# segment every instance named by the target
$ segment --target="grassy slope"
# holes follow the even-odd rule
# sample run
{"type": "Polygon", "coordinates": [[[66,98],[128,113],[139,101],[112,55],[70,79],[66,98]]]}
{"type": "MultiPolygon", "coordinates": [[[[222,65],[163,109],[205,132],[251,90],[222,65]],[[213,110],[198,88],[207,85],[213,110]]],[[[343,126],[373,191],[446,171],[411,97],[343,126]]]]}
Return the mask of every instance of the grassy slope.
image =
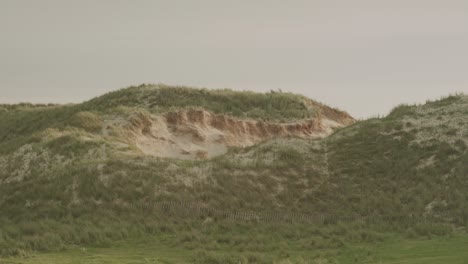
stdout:
{"type": "MultiPolygon", "coordinates": [[[[466,145],[467,125],[461,121],[466,119],[468,104],[466,97],[450,97],[444,100],[417,107],[403,106],[395,109],[389,117],[362,122],[342,130],[324,141],[279,140],[246,149],[233,150],[226,155],[209,161],[178,161],[116,156],[112,152],[101,155],[98,150],[108,143],[83,141],[74,137],[61,137],[46,143],[35,141],[31,149],[8,156],[7,169],[0,172],[1,178],[27,170],[22,181],[0,185],[0,248],[4,254],[20,254],[25,250],[55,250],[66,245],[111,245],[112,241],[134,239],[150,233],[158,237],[174,235],[169,243],[180,248],[187,247],[214,253],[215,257],[226,246],[237,248],[231,259],[250,256],[241,252],[247,247],[266,255],[286,249],[299,252],[298,256],[318,250],[335,251],[349,244],[378,242],[386,239],[386,234],[395,232],[405,237],[425,237],[450,233],[454,225],[461,227],[467,225],[467,154],[466,145]],[[278,212],[284,214],[303,213],[352,218],[347,220],[317,225],[295,223],[279,226],[273,224],[234,221],[207,214],[191,214],[179,215],[170,211],[153,211],[132,209],[126,206],[139,202],[171,200],[193,201],[210,208],[232,211],[278,212]],[[59,158],[69,163],[56,162],[59,158]],[[81,203],[73,203],[77,197],[81,203]],[[203,223],[210,219],[208,227],[203,223]],[[97,201],[103,205],[95,207],[97,201]]],[[[59,129],[66,126],[57,120],[67,116],[60,109],[52,108],[28,120],[38,129],[53,125],[59,129]],[[49,121],[52,113],[56,121],[44,124],[37,120],[49,121]]],[[[20,126],[12,128],[16,135],[26,135],[35,129],[20,126]]],[[[3,119],[14,123],[13,115],[3,119]]],[[[12,141],[2,141],[7,147],[12,141]]]]}
{"type": "Polygon", "coordinates": [[[273,92],[265,94],[246,91],[242,92],[229,90],[230,89],[218,90],[196,89],[185,87],[171,87],[163,85],[143,85],[136,87],[132,87],[107,94],[89,101],[83,104],[84,109],[93,111],[112,112],[114,108],[123,106],[130,107],[142,107],[147,109],[153,113],[160,113],[187,108],[200,107],[215,113],[228,114],[237,117],[270,120],[284,120],[301,119],[311,117],[315,114],[314,109],[310,109],[304,104],[305,97],[293,94],[273,92]]]}
{"type": "Polygon", "coordinates": [[[444,100],[417,107],[397,107],[387,118],[363,122],[330,137],[330,167],[334,176],[329,182],[335,186],[327,192],[338,194],[346,194],[339,198],[343,205],[341,209],[364,215],[392,216],[396,215],[422,217],[429,215],[455,223],[466,225],[468,218],[468,197],[463,190],[468,188],[468,154],[467,150],[468,138],[468,127],[464,121],[468,113],[468,97],[450,97],[444,100]],[[428,206],[432,203],[434,206],[428,215],[428,206]]]}

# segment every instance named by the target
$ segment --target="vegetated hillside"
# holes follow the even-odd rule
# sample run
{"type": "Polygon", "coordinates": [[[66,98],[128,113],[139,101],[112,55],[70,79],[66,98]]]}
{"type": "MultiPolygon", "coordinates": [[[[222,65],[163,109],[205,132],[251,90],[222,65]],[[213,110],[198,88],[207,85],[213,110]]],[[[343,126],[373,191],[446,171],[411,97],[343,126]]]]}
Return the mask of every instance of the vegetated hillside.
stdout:
{"type": "MultiPolygon", "coordinates": [[[[0,160],[0,246],[3,254],[16,254],[30,250],[52,250],[67,245],[107,244],[114,240],[149,234],[177,234],[171,241],[174,245],[211,251],[225,245],[242,252],[242,247],[277,252],[281,244],[271,244],[267,241],[289,241],[303,251],[341,247],[349,242],[370,242],[380,240],[388,233],[397,233],[409,236],[439,235],[466,227],[468,218],[468,166],[467,138],[468,96],[458,95],[420,106],[399,106],[386,118],[363,121],[342,129],[326,138],[305,137],[298,134],[271,135],[251,146],[230,147],[225,154],[208,159],[167,159],[145,154],[137,146],[122,140],[121,125],[107,131],[106,120],[118,120],[138,127],[151,138],[154,133],[147,126],[159,118],[169,118],[162,113],[167,112],[145,104],[144,110],[128,111],[127,107],[137,107],[123,99],[124,90],[108,96],[109,106],[102,97],[81,105],[4,111],[0,116],[1,155],[0,160]]],[[[320,105],[313,110],[317,118],[334,120],[344,126],[353,122],[347,114],[320,105]]],[[[204,107],[194,112],[215,116],[223,113],[214,106],[195,105],[193,100],[183,112],[171,109],[172,113],[187,113],[193,107],[204,107]]],[[[254,103],[237,107],[245,113],[264,104],[254,103]]],[[[153,89],[144,87],[127,89],[131,96],[153,89]]],[[[262,117],[261,122],[272,122],[277,125],[286,123],[274,118],[262,117]]],[[[236,123],[255,118],[237,114],[236,123]]],[[[262,96],[298,98],[287,93],[262,96]]],[[[306,115],[291,115],[280,118],[312,118],[306,115]]],[[[290,131],[276,128],[270,131],[290,131]]]]}
{"type": "Polygon", "coordinates": [[[338,132],[328,139],[330,172],[334,176],[330,181],[329,193],[347,193],[347,196],[329,198],[333,200],[340,199],[341,210],[348,210],[363,215],[370,215],[412,217],[421,219],[432,218],[459,226],[466,226],[468,219],[468,196],[464,190],[468,187],[468,125],[466,121],[468,117],[468,95],[457,95],[419,106],[402,105],[396,108],[385,118],[365,121],[338,132]]]}
{"type": "Polygon", "coordinates": [[[240,92],[227,89],[219,90],[197,89],[186,87],[173,87],[161,84],[157,85],[141,85],[137,87],[131,87],[110,93],[87,102],[82,105],[83,110],[96,111],[114,114],[116,108],[121,110],[131,108],[143,108],[153,114],[158,114],[196,108],[202,108],[210,112],[217,114],[224,114],[240,118],[257,119],[266,121],[270,120],[288,122],[315,117],[320,112],[327,115],[335,113],[342,113],[300,95],[272,91],[272,92],[265,94],[247,91],[240,92]]]}

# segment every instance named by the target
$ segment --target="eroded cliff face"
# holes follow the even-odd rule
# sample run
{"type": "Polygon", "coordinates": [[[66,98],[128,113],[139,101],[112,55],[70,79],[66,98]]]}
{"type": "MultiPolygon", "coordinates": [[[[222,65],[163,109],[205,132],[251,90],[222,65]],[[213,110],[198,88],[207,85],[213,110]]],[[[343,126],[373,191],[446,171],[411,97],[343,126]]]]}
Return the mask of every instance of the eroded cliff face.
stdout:
{"type": "Polygon", "coordinates": [[[226,153],[229,147],[247,147],[270,139],[277,138],[295,137],[308,139],[324,137],[330,134],[337,128],[348,126],[356,121],[346,113],[331,109],[319,112],[315,118],[288,123],[280,123],[252,120],[245,120],[212,113],[201,109],[193,109],[175,112],[171,112],[161,115],[153,115],[142,113],[136,113],[129,119],[125,128],[128,138],[143,154],[160,157],[183,159],[201,159],[214,157],[226,153]]]}

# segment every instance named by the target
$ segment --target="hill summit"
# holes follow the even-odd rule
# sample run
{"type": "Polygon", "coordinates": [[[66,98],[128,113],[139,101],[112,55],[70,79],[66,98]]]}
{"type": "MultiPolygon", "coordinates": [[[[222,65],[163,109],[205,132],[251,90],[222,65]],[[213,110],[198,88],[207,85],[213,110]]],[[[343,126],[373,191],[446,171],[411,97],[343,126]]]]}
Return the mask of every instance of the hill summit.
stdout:
{"type": "MultiPolygon", "coordinates": [[[[237,92],[230,90],[217,90],[195,89],[184,87],[171,87],[163,85],[142,85],[110,93],[79,105],[67,106],[39,107],[25,111],[17,105],[15,116],[20,110],[31,118],[42,118],[41,115],[52,115],[57,112],[57,117],[50,116],[45,119],[32,121],[38,126],[36,130],[30,129],[31,136],[40,134],[49,141],[67,136],[90,142],[105,141],[118,152],[128,154],[139,154],[170,158],[187,159],[209,158],[226,153],[229,147],[247,147],[270,139],[291,137],[304,138],[315,138],[327,136],[336,129],[352,124],[355,120],[346,113],[329,107],[302,96],[287,93],[275,92],[264,94],[249,92],[237,92]]],[[[3,109],[15,109],[13,105],[3,109]]],[[[17,134],[9,132],[10,136],[17,134]]]]}

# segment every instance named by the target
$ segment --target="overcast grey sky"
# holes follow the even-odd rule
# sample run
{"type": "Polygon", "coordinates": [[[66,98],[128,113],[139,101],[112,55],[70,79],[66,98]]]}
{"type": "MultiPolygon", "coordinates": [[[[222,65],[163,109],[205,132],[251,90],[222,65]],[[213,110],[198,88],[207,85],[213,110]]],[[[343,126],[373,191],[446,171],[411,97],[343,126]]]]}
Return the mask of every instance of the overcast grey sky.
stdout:
{"type": "Polygon", "coordinates": [[[0,103],[11,103],[23,101],[38,102],[79,102],[112,90],[139,83],[160,83],[244,90],[266,91],[280,88],[285,91],[300,93],[344,110],[359,118],[386,113],[396,104],[407,102],[420,102],[458,91],[468,93],[468,1],[464,0],[277,0],[229,0],[127,0],[0,0],[0,103]]]}

